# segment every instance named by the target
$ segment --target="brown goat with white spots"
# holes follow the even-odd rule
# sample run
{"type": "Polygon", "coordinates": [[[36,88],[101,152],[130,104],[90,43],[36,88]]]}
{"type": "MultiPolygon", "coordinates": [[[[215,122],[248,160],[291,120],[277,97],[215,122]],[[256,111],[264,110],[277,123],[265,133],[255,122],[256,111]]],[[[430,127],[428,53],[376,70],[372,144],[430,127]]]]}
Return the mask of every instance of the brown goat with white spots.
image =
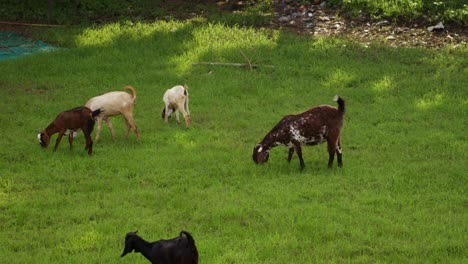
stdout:
{"type": "Polygon", "coordinates": [[[339,96],[335,96],[334,101],[338,102],[338,108],[327,105],[321,105],[310,109],[300,114],[294,115],[287,115],[267,134],[261,142],[254,147],[253,154],[253,161],[258,164],[268,161],[270,150],[274,147],[281,145],[289,148],[288,163],[290,161],[295,150],[299,158],[301,171],[305,167],[302,155],[301,145],[317,145],[327,141],[329,156],[328,167],[331,168],[333,163],[335,153],[337,154],[338,166],[343,167],[342,159],[341,134],[345,109],[345,101],[339,96]]]}

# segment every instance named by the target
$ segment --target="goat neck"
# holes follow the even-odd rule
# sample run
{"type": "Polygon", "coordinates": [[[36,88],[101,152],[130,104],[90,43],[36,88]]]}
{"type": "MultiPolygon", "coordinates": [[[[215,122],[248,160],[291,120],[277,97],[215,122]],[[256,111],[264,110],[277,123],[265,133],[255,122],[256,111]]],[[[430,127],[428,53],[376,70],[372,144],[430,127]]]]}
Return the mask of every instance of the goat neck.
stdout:
{"type": "Polygon", "coordinates": [[[51,123],[43,132],[44,133],[46,133],[49,137],[58,132],[59,132],[60,129],[55,125],[55,121],[51,123]]]}
{"type": "Polygon", "coordinates": [[[288,116],[287,116],[281,120],[264,138],[260,143],[263,147],[265,149],[270,150],[270,149],[279,145],[285,145],[290,142],[289,136],[289,132],[287,131],[288,125],[285,125],[289,123],[288,116]]]}
{"type": "Polygon", "coordinates": [[[152,252],[152,248],[154,243],[151,243],[146,241],[140,237],[138,236],[135,237],[134,246],[134,250],[135,252],[139,252],[146,258],[151,262],[152,262],[152,255],[151,257],[152,252]]]}

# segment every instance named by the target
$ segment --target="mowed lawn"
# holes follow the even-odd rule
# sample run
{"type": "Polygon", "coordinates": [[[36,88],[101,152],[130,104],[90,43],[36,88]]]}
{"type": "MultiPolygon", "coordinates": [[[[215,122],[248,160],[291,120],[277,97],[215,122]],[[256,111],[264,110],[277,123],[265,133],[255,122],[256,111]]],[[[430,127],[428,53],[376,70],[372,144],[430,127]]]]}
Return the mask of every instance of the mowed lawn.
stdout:
{"type": "Polygon", "coordinates": [[[149,241],[177,236],[181,230],[189,230],[195,239],[202,263],[465,263],[468,257],[467,135],[468,115],[468,53],[466,48],[435,50],[395,48],[372,44],[369,48],[344,40],[300,36],[272,30],[230,27],[193,20],[149,23],[116,23],[93,28],[52,29],[37,31],[36,36],[62,46],[59,51],[0,62],[0,258],[2,263],[148,263],[141,254],[130,254],[120,259],[126,232],[135,231],[149,241]],[[306,169],[301,173],[297,156],[287,163],[287,147],[273,148],[268,164],[256,165],[252,159],[252,149],[284,115],[298,113],[320,104],[337,105],[331,100],[337,93],[346,100],[346,114],[342,137],[344,168],[327,169],[328,156],[325,145],[303,148],[306,169]],[[132,85],[137,92],[134,116],[140,131],[140,141],[132,134],[125,140],[123,117],[112,118],[118,139],[114,143],[105,124],[91,157],[86,154],[83,134],[76,138],[72,152],[65,137],[54,154],[55,135],[48,149],[41,149],[36,137],[60,112],[84,104],[90,97],[132,85]],[[191,128],[176,124],[173,117],[167,125],[161,119],[162,97],[166,89],[185,82],[190,88],[191,128]],[[241,50],[257,64],[275,66],[253,69],[192,64],[199,62],[245,62],[241,50]]]}

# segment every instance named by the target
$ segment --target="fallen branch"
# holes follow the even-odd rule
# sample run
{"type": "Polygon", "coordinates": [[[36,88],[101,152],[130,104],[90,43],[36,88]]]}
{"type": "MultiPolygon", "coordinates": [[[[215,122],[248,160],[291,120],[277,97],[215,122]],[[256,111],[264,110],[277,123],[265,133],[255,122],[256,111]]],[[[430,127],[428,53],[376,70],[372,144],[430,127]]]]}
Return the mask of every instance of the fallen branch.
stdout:
{"type": "Polygon", "coordinates": [[[250,59],[246,56],[242,50],[240,50],[240,52],[249,65],[250,71],[252,71],[254,63],[253,65],[252,62],[251,63],[253,57],[255,54],[256,50],[255,49],[254,53],[250,59]]]}
{"type": "Polygon", "coordinates": [[[16,22],[0,21],[0,24],[12,25],[21,26],[30,26],[47,27],[66,27],[65,25],[61,25],[45,24],[40,24],[28,23],[16,22]]]}
{"type": "Polygon", "coordinates": [[[232,63],[214,62],[196,62],[198,63],[193,63],[193,65],[202,65],[221,66],[240,67],[247,67],[251,69],[259,67],[263,67],[274,68],[274,66],[272,65],[264,65],[245,63],[232,63]]]}

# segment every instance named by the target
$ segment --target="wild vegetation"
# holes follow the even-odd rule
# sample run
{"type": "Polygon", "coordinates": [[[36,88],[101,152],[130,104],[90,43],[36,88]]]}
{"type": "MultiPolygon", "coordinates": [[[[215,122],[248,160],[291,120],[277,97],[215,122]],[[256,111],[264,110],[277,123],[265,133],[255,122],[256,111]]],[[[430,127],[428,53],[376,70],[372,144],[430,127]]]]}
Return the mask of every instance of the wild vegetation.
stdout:
{"type": "MultiPolygon", "coordinates": [[[[4,20],[30,22],[45,22],[63,24],[78,24],[101,23],[125,19],[137,21],[175,17],[205,16],[224,23],[242,25],[266,25],[271,17],[274,7],[274,0],[225,1],[209,0],[190,1],[186,0],[158,1],[150,0],[103,0],[99,1],[79,0],[72,1],[56,0],[40,1],[30,0],[22,1],[2,1],[0,9],[0,17],[4,20]],[[238,2],[242,2],[242,6],[234,6],[238,2]],[[226,12],[235,9],[237,12],[226,12]]],[[[466,26],[468,19],[468,5],[466,1],[452,0],[437,1],[433,0],[333,0],[296,0],[300,5],[309,3],[320,4],[345,12],[353,16],[359,16],[362,12],[370,14],[372,18],[380,19],[384,18],[399,22],[415,20],[419,21],[452,23],[466,26]]]]}

